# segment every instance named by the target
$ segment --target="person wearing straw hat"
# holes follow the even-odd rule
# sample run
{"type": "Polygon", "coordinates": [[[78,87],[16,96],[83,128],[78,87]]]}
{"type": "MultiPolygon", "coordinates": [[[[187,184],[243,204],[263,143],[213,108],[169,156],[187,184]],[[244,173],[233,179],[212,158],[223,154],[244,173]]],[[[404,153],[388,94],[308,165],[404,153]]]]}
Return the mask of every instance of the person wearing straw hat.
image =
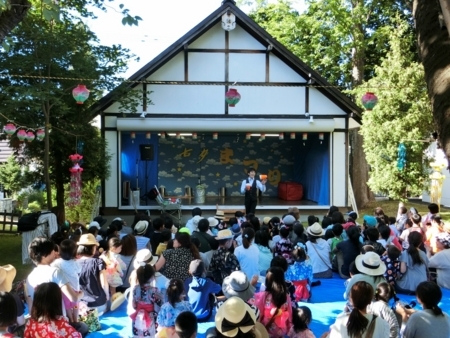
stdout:
{"type": "MultiPolygon", "coordinates": [[[[16,270],[14,266],[7,264],[9,265],[0,266],[0,292],[10,292],[12,288],[13,281],[16,275],[16,270]]],[[[16,328],[21,326],[25,324],[24,311],[25,311],[24,306],[22,301],[19,297],[17,293],[11,293],[16,303],[17,313],[17,317],[15,323],[14,323],[16,328]]]]}
{"type": "Polygon", "coordinates": [[[308,236],[308,240],[306,244],[308,254],[311,260],[313,268],[313,278],[332,278],[332,267],[330,259],[330,246],[327,241],[322,238],[325,232],[321,225],[317,221],[307,228],[306,232],[308,236]]]}
{"type": "Polygon", "coordinates": [[[224,278],[230,275],[234,271],[241,269],[239,262],[236,256],[232,253],[229,250],[233,242],[233,235],[229,229],[220,230],[216,238],[219,245],[218,249],[213,253],[209,267],[209,271],[212,276],[214,280],[217,284],[222,284],[224,278]]]}
{"type": "Polygon", "coordinates": [[[146,237],[145,236],[146,233],[149,226],[149,222],[145,220],[141,220],[136,223],[134,230],[137,243],[137,249],[140,250],[144,248],[152,249],[151,246],[150,238],[146,237]]]}
{"type": "Polygon", "coordinates": [[[247,216],[249,213],[255,214],[257,203],[257,190],[260,190],[263,194],[266,190],[266,185],[267,180],[265,179],[261,181],[255,178],[256,172],[255,168],[250,168],[247,170],[248,178],[242,181],[240,192],[245,195],[245,208],[247,216]]]}
{"type": "Polygon", "coordinates": [[[219,309],[215,318],[215,327],[209,329],[206,333],[206,338],[223,337],[236,337],[238,336],[244,338],[248,337],[257,338],[269,338],[269,334],[263,325],[257,321],[254,313],[250,306],[241,299],[237,297],[230,297],[219,309]]]}

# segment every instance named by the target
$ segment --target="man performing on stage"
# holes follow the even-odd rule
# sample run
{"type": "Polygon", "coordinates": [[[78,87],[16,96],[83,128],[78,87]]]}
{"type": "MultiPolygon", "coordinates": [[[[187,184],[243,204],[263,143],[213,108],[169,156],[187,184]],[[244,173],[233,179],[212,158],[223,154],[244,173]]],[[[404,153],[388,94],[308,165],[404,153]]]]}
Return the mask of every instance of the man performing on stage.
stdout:
{"type": "Polygon", "coordinates": [[[248,178],[244,180],[241,185],[241,194],[245,194],[245,204],[246,214],[253,213],[254,215],[256,209],[257,201],[257,189],[259,189],[263,194],[266,190],[266,185],[265,187],[266,180],[259,181],[255,178],[256,172],[254,168],[250,168],[247,170],[248,178]]]}

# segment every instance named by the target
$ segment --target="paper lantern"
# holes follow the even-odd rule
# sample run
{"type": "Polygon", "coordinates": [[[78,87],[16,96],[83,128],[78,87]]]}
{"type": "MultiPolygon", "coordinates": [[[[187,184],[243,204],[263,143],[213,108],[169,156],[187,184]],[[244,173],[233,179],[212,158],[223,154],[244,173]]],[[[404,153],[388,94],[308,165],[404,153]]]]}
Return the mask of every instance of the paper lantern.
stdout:
{"type": "Polygon", "coordinates": [[[279,140],[283,140],[284,138],[284,133],[279,133],[279,140]]]}
{"type": "Polygon", "coordinates": [[[7,123],[4,127],[3,129],[5,133],[9,137],[13,135],[17,130],[17,128],[15,124],[11,123],[7,123]]]}
{"type": "Polygon", "coordinates": [[[302,140],[305,141],[308,139],[308,133],[303,133],[302,136],[302,140]]]}
{"type": "Polygon", "coordinates": [[[246,140],[250,140],[251,138],[251,133],[247,133],[246,136],[246,140]]]}
{"type": "Polygon", "coordinates": [[[177,140],[181,139],[181,133],[176,133],[176,139],[179,139],[177,140]]]}
{"type": "Polygon", "coordinates": [[[150,132],[146,132],[145,136],[146,138],[147,139],[151,139],[151,133],[150,132]]]}
{"type": "Polygon", "coordinates": [[[162,139],[165,139],[166,137],[165,133],[163,131],[160,135],[161,140],[162,139]]]}
{"type": "Polygon", "coordinates": [[[79,154],[73,154],[69,156],[70,161],[72,161],[74,163],[79,163],[83,158],[83,156],[79,154]]]}
{"type": "Polygon", "coordinates": [[[192,133],[192,139],[197,140],[197,133],[192,133]]]}
{"type": "Polygon", "coordinates": [[[130,136],[132,143],[134,143],[134,139],[136,138],[136,133],[134,132],[132,132],[131,131],[130,136]]]}
{"type": "Polygon", "coordinates": [[[27,142],[32,142],[35,138],[36,137],[34,133],[31,131],[27,131],[26,136],[26,138],[25,138],[27,142]]]}
{"type": "Polygon", "coordinates": [[[213,133],[213,140],[217,140],[218,138],[218,133],[213,133]]]}
{"type": "Polygon", "coordinates": [[[235,107],[236,104],[240,101],[241,97],[241,96],[237,90],[233,88],[231,88],[226,92],[225,97],[227,104],[228,102],[229,107],[235,107]]]}
{"type": "Polygon", "coordinates": [[[296,134],[294,133],[290,133],[290,139],[294,140],[295,138],[296,140],[296,134]]]}
{"type": "Polygon", "coordinates": [[[322,142],[324,139],[324,133],[319,133],[319,136],[320,144],[322,144],[322,142]]]}
{"type": "Polygon", "coordinates": [[[36,133],[36,138],[38,141],[42,141],[45,137],[45,130],[43,129],[38,129],[36,133]]]}
{"type": "Polygon", "coordinates": [[[88,99],[90,91],[85,87],[87,86],[80,84],[75,88],[73,89],[72,93],[73,97],[76,101],[77,104],[82,104],[88,99]]]}
{"type": "Polygon", "coordinates": [[[17,137],[20,141],[24,141],[25,140],[27,136],[27,132],[23,129],[19,129],[17,132],[17,137]]]}
{"type": "Polygon", "coordinates": [[[377,96],[374,93],[370,92],[366,92],[362,97],[361,99],[362,103],[366,110],[372,110],[375,106],[377,104],[378,100],[377,96]]]}

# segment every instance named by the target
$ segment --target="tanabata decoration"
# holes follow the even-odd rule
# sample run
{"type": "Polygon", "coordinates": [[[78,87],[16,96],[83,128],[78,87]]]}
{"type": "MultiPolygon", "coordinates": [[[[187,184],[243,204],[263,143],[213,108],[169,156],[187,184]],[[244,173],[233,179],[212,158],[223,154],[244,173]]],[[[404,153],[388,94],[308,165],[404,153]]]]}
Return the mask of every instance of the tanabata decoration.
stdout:
{"type": "Polygon", "coordinates": [[[27,134],[26,130],[22,129],[19,129],[17,132],[17,137],[20,141],[24,141],[26,139],[27,135],[27,134]]]}
{"type": "Polygon", "coordinates": [[[79,163],[83,158],[83,156],[78,154],[73,154],[68,157],[73,162],[73,166],[69,170],[71,174],[70,183],[70,188],[68,204],[70,206],[75,206],[81,204],[81,174],[84,169],[80,167],[79,163]]]}
{"type": "Polygon", "coordinates": [[[231,88],[226,92],[225,97],[227,104],[228,102],[229,107],[235,107],[236,104],[240,101],[241,97],[241,96],[237,90],[233,88],[231,88]]]}
{"type": "Polygon", "coordinates": [[[400,143],[398,147],[398,154],[397,167],[399,171],[403,171],[406,165],[406,148],[404,144],[405,143],[400,143]]]}
{"type": "Polygon", "coordinates": [[[76,101],[76,103],[81,105],[82,104],[88,99],[90,93],[86,86],[82,84],[80,84],[75,88],[73,89],[72,93],[73,97],[76,101]]]}
{"type": "Polygon", "coordinates": [[[36,137],[34,133],[32,132],[34,131],[27,131],[26,134],[26,138],[25,138],[27,142],[32,142],[35,138],[36,137]]]}
{"type": "Polygon", "coordinates": [[[377,96],[374,93],[370,92],[366,92],[362,97],[361,99],[362,103],[366,110],[372,110],[375,106],[377,104],[378,100],[377,96]]]}
{"type": "Polygon", "coordinates": [[[5,133],[9,137],[13,135],[16,132],[17,128],[15,124],[11,123],[7,123],[4,127],[3,129],[5,133]]]}
{"type": "Polygon", "coordinates": [[[45,130],[43,129],[38,129],[36,133],[36,138],[38,141],[42,141],[45,137],[45,130]]]}

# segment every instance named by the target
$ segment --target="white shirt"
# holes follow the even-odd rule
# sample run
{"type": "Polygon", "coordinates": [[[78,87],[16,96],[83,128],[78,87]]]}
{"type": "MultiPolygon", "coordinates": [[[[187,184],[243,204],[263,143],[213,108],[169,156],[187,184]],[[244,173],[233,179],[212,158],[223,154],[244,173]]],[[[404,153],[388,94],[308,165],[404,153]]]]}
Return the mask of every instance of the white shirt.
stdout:
{"type": "Polygon", "coordinates": [[[74,291],[80,291],[79,276],[81,272],[81,266],[75,259],[71,260],[65,260],[61,258],[57,258],[53,263],[52,261],[51,266],[59,269],[63,272],[64,277],[67,279],[74,291]]]}
{"type": "Polygon", "coordinates": [[[330,247],[328,243],[323,239],[320,238],[316,240],[316,244],[309,241],[306,243],[307,251],[312,263],[313,269],[313,273],[317,273],[324,272],[331,269],[330,254],[330,247]]]}
{"type": "Polygon", "coordinates": [[[245,273],[248,279],[251,280],[254,275],[259,275],[260,274],[258,266],[259,262],[259,251],[257,247],[252,243],[246,250],[243,245],[235,248],[234,254],[237,258],[241,267],[241,271],[245,273]]]}
{"type": "MultiPolygon", "coordinates": [[[[266,190],[266,186],[261,183],[261,181],[257,180],[256,181],[256,185],[257,189],[261,190],[264,193],[266,190]]],[[[247,180],[243,180],[241,186],[241,194],[243,194],[246,192],[246,188],[247,180]]],[[[248,178],[249,184],[253,185],[253,181],[255,180],[249,177],[248,178]]]]}
{"type": "MultiPolygon", "coordinates": [[[[330,326],[330,333],[328,338],[349,338],[347,331],[347,325],[349,314],[345,313],[342,313],[337,316],[334,324],[330,326]]],[[[373,333],[372,338],[388,338],[390,335],[389,325],[386,321],[379,317],[375,318],[375,328],[373,333]]],[[[367,314],[363,315],[369,320],[369,326],[373,316],[372,314],[367,314]]],[[[367,330],[362,334],[362,338],[365,338],[367,330]]]]}

